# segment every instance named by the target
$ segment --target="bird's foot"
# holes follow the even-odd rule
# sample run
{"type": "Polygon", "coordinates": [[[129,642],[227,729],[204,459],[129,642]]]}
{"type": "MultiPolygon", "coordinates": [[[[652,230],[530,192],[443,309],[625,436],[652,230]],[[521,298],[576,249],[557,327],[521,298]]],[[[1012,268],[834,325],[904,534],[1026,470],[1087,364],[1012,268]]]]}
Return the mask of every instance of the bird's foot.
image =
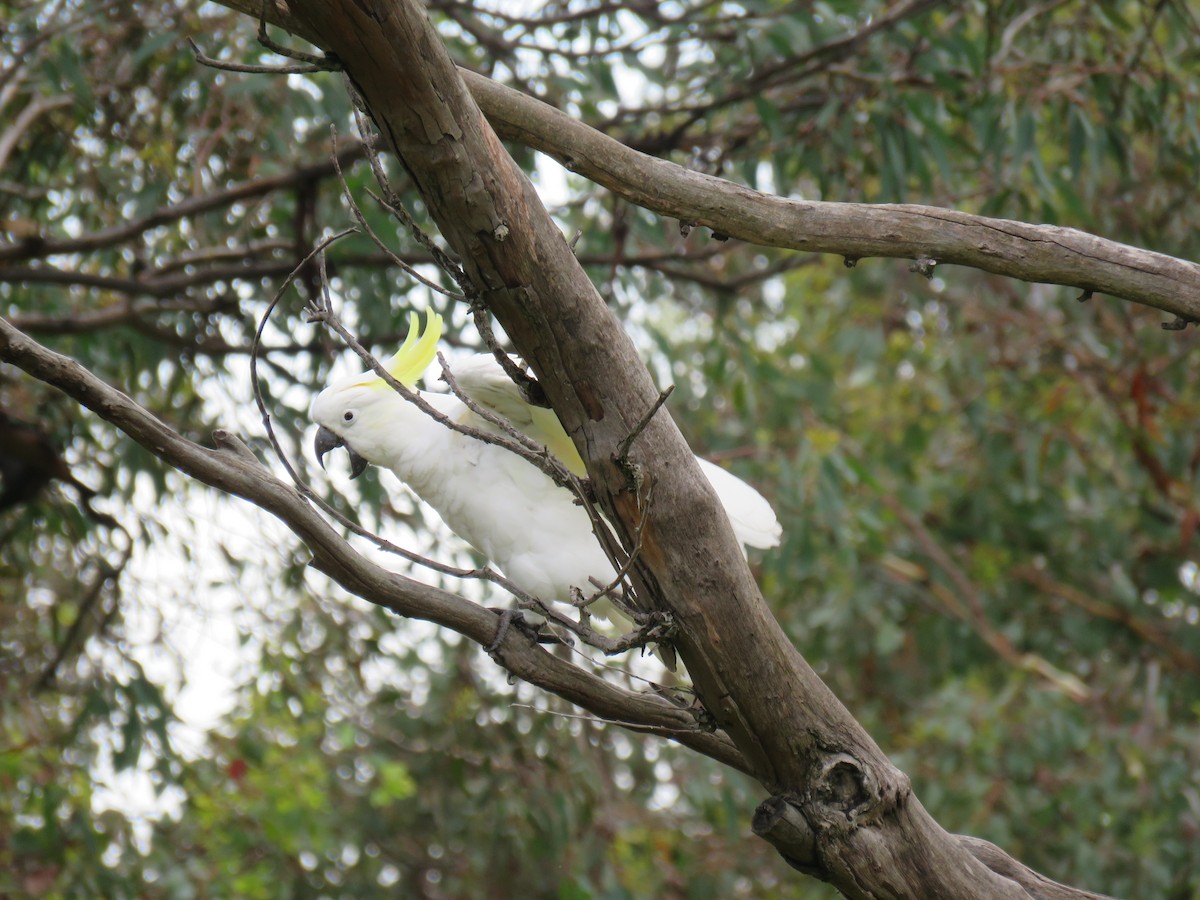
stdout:
{"type": "Polygon", "coordinates": [[[670,639],[677,631],[676,623],[669,613],[658,611],[638,614],[634,620],[637,627],[632,631],[613,641],[605,652],[611,655],[636,647],[643,647],[653,643],[665,648],[670,648],[670,639]]]}
{"type": "Polygon", "coordinates": [[[510,608],[503,609],[493,609],[498,615],[498,621],[496,633],[492,641],[485,649],[489,655],[493,654],[505,640],[511,627],[515,627],[533,641],[540,644],[561,644],[569,643],[557,634],[544,630],[545,623],[534,624],[528,621],[519,609],[510,608]]]}
{"type": "Polygon", "coordinates": [[[636,631],[643,643],[654,641],[661,642],[668,640],[677,633],[677,626],[673,616],[669,613],[662,611],[651,611],[640,616],[638,620],[639,627],[636,631]]]}
{"type": "Polygon", "coordinates": [[[497,629],[492,641],[484,650],[490,655],[494,654],[507,636],[509,630],[515,620],[525,624],[519,610],[508,608],[503,610],[492,610],[499,613],[497,629]]]}

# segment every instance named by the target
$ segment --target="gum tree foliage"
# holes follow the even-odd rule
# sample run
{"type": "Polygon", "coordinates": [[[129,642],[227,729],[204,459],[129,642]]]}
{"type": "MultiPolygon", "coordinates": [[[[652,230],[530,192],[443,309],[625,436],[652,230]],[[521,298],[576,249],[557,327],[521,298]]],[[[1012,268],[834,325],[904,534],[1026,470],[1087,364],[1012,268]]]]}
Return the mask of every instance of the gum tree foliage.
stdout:
{"type": "MultiPolygon", "coordinates": [[[[1200,890],[1200,671],[1195,332],[1160,329],[1169,316],[1115,299],[947,267],[924,279],[898,260],[844,261],[718,239],[630,204],[578,176],[550,177],[533,152],[513,143],[597,286],[636,339],[692,446],[760,486],[782,515],[785,545],[752,561],[767,600],[796,646],[900,767],[943,827],[987,838],[1049,877],[1120,895],[1185,897],[1200,890]]],[[[230,524],[238,514],[45,385],[0,366],[0,892],[65,896],[832,896],[745,832],[762,790],[743,776],[670,744],[576,717],[568,705],[505,678],[473,644],[343,596],[312,571],[294,538],[230,524]],[[198,746],[181,738],[178,686],[164,657],[198,680],[169,621],[229,588],[246,595],[233,614],[241,648],[231,709],[198,746]],[[114,771],[142,773],[169,813],[148,819],[96,799],[97,782],[114,771]]],[[[515,15],[506,4],[432,2],[429,12],[458,63],[543,100],[640,151],[783,196],[876,203],[915,202],[1078,229],[1186,259],[1200,256],[1191,205],[1200,158],[1199,24],[1189,3],[535,4],[515,15]]],[[[124,390],[182,434],[205,443],[214,427],[239,431],[268,454],[249,391],[248,346],[269,299],[318,238],[354,221],[330,159],[336,144],[347,187],[375,231],[412,264],[429,258],[375,201],[341,76],[236,74],[197,65],[186,38],[225,62],[284,63],[256,42],[253,21],[213,5],[57,2],[0,5],[0,306],[12,324],[124,390]]],[[[467,556],[385,479],[320,481],[304,454],[305,408],[342,348],[302,312],[320,281],[309,265],[270,321],[260,364],[273,419],[296,466],[369,527],[450,561],[467,556]]],[[[419,286],[361,233],[331,246],[326,265],[344,319],[370,348],[385,354],[403,334],[406,311],[432,303],[447,313],[455,346],[480,347],[467,312],[419,286]]],[[[425,208],[394,165],[392,183],[420,222],[425,208]]],[[[444,582],[500,605],[494,589],[444,582]]]]}

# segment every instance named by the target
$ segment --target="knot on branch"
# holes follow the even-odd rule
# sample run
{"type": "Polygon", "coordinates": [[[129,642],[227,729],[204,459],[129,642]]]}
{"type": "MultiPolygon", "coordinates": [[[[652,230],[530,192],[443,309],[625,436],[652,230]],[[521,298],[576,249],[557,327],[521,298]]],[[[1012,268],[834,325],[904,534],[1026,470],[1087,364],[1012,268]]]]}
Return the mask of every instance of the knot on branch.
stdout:
{"type": "Polygon", "coordinates": [[[214,445],[219,451],[228,452],[257,467],[262,467],[262,463],[253,452],[239,436],[223,429],[216,429],[212,434],[214,445]]]}
{"type": "Polygon", "coordinates": [[[1161,329],[1171,331],[1180,331],[1184,330],[1191,324],[1200,324],[1197,320],[1177,314],[1173,321],[1161,323],[1161,329]]]}
{"type": "Polygon", "coordinates": [[[709,710],[701,705],[698,702],[692,709],[692,713],[700,730],[709,733],[716,733],[720,727],[715,717],[709,710]]]}
{"type": "Polygon", "coordinates": [[[906,775],[889,765],[884,768],[867,765],[848,753],[840,752],[826,756],[821,760],[811,781],[804,805],[809,819],[817,828],[845,832],[876,821],[894,807],[902,804],[912,790],[906,775]]]}
{"type": "Polygon", "coordinates": [[[927,256],[922,256],[910,263],[909,270],[922,276],[928,279],[932,278],[937,264],[937,260],[927,256]]]}

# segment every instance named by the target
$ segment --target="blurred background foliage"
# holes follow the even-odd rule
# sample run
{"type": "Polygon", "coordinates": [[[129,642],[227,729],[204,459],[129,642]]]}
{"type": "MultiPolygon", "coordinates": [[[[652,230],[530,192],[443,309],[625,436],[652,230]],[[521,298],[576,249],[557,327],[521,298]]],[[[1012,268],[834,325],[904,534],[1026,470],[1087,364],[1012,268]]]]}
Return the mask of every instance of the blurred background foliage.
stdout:
{"type": "MultiPolygon", "coordinates": [[[[960,269],[938,269],[928,281],[894,261],[843,262],[717,240],[633,207],[514,146],[606,298],[638,341],[693,446],[761,487],[783,518],[785,545],[752,561],[769,602],[801,651],[900,766],[943,826],[987,838],[1053,878],[1124,896],[1189,898],[1200,892],[1200,550],[1197,545],[1196,331],[1163,332],[1157,312],[960,269]]],[[[823,885],[793,875],[747,828],[761,788],[673,746],[589,721],[524,685],[510,685],[476,647],[331,592],[287,533],[244,506],[210,495],[42,385],[0,367],[0,895],[65,897],[830,897],[823,885]]],[[[1078,228],[1187,259],[1200,256],[1194,194],[1200,163],[1200,24],[1189,2],[724,2],[515,4],[434,0],[429,10],[459,62],[561,107],[635,148],[782,195],[864,202],[918,202],[1078,228]]],[[[0,3],[0,310],[22,329],[84,363],[193,439],[230,427],[266,448],[249,388],[248,345],[268,300],[317,239],[352,222],[330,158],[335,139],[348,187],[376,232],[414,264],[429,260],[375,202],[340,76],[240,75],[198,66],[184,39],[229,62],[283,63],[256,43],[254,23],[209,3],[0,3]]],[[[393,483],[322,481],[304,455],[305,410],[340,349],[304,321],[303,300],[317,282],[306,270],[266,330],[261,380],[292,460],[373,528],[451,560],[463,554],[393,483]]],[[[379,353],[401,338],[407,311],[432,300],[361,234],[333,245],[327,264],[346,321],[379,353]]],[[[479,346],[465,313],[439,298],[455,346],[479,346]]],[[[419,219],[423,209],[396,171],[392,182],[419,219]]]]}

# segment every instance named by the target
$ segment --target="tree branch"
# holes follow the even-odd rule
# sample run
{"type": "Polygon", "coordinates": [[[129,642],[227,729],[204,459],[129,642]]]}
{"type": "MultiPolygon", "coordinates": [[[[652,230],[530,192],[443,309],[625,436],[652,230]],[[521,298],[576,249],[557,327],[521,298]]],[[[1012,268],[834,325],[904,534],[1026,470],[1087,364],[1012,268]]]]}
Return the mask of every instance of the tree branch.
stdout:
{"type": "Polygon", "coordinates": [[[1027,281],[1068,285],[1096,293],[1105,293],[1170,312],[1189,321],[1200,321],[1200,265],[1105,239],[1071,228],[990,218],[936,207],[907,204],[884,205],[791,200],[769,195],[640,153],[539,101],[464,69],[460,74],[499,135],[551,155],[565,166],[642,207],[749,243],[841,255],[855,260],[867,257],[928,258],[939,264],[962,265],[1027,281]]]}
{"type": "Polygon", "coordinates": [[[37,119],[43,115],[56,109],[72,105],[75,100],[71,97],[60,96],[51,98],[47,97],[36,97],[28,103],[15,118],[11,125],[0,134],[0,171],[4,170],[7,165],[9,157],[21,138],[37,119]]]}
{"type": "MultiPolygon", "coordinates": [[[[282,521],[313,553],[312,565],[352,594],[403,616],[422,619],[454,630],[482,646],[490,644],[496,633],[498,614],[454,594],[390,572],[359,554],[313,509],[298,490],[275,477],[238,438],[224,431],[214,432],[215,451],[186,440],[124,394],[105,383],[71,359],[41,346],[0,317],[0,359],[55,387],[112,424],[169,465],[199,481],[253,503],[282,521]]],[[[726,736],[703,729],[692,713],[658,696],[624,690],[545,651],[513,628],[493,655],[509,672],[598,716],[631,729],[666,737],[743,772],[747,764],[726,736]]]]}
{"type": "MultiPolygon", "coordinates": [[[[274,176],[259,178],[208,194],[191,198],[175,205],[163,207],[141,218],[75,238],[50,239],[44,237],[12,243],[0,243],[0,263],[42,258],[54,255],[84,252],[113,246],[132,239],[148,230],[180,219],[205,213],[247,199],[333,175],[336,171],[334,160],[326,160],[274,176]]],[[[344,166],[364,155],[361,141],[350,142],[337,153],[335,162],[344,166]]]]}
{"type": "MultiPolygon", "coordinates": [[[[879,205],[839,202],[790,200],[766,194],[642,154],[538,100],[463,68],[458,72],[498,135],[552,156],[567,167],[643,208],[753,244],[840,255],[855,260],[870,257],[930,259],[939,264],[962,265],[1024,281],[1068,285],[1093,293],[1104,293],[1169,312],[1185,323],[1200,322],[1200,264],[1115,242],[1076,229],[984,217],[942,208],[911,204],[879,205]]],[[[306,19],[279,0],[266,5],[266,20],[326,50],[321,33],[306,19]]],[[[221,4],[259,19],[261,5],[255,0],[220,0],[221,4]]]]}

